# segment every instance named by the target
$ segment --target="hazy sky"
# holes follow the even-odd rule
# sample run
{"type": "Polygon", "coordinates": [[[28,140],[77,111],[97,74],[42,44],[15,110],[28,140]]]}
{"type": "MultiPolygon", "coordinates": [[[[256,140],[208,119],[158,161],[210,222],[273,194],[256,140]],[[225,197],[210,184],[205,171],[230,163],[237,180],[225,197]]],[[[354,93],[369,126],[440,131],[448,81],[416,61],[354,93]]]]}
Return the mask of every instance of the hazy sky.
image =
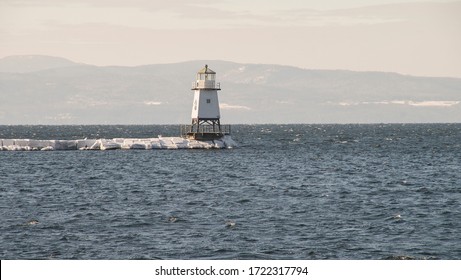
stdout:
{"type": "Polygon", "coordinates": [[[388,71],[414,75],[461,77],[461,1],[428,0],[424,1],[409,0],[239,0],[37,0],[0,0],[0,56],[38,54],[64,57],[74,61],[98,65],[135,65],[176,62],[199,59],[216,59],[247,63],[269,63],[289,65],[313,69],[343,69],[367,71],[388,71]]]}

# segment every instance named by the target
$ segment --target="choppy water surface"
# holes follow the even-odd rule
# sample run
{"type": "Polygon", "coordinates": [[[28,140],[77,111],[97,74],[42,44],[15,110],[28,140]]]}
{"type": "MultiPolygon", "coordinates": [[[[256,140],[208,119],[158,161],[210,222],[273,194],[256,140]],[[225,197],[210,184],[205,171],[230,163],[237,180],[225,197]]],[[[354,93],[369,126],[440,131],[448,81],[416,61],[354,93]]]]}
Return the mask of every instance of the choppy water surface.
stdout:
{"type": "MultiPolygon", "coordinates": [[[[461,124],[396,125],[262,125],[233,127],[233,138],[242,145],[238,149],[218,150],[152,150],[13,152],[0,152],[0,237],[1,259],[294,259],[384,259],[401,257],[445,259],[461,259],[461,124]]],[[[177,136],[177,126],[0,126],[0,138],[75,139],[86,137],[134,137],[177,136]]]]}

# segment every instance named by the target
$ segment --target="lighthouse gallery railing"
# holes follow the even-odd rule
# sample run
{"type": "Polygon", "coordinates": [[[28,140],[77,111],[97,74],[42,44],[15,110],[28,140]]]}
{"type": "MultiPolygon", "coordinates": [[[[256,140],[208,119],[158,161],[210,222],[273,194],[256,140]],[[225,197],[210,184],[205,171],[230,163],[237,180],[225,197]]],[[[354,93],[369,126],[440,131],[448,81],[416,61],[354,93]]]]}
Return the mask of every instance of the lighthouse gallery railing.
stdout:
{"type": "Polygon", "coordinates": [[[211,80],[198,80],[200,81],[193,82],[192,85],[192,89],[213,89],[220,90],[220,82],[216,82],[211,80]]]}

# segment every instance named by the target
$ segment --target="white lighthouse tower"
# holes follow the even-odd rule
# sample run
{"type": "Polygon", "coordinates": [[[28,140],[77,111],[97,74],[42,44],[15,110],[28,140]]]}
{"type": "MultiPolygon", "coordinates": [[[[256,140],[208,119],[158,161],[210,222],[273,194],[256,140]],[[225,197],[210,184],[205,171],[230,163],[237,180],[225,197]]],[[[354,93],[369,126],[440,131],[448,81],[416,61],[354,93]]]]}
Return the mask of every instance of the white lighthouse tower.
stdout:
{"type": "Polygon", "coordinates": [[[220,90],[220,83],[216,83],[216,72],[208,68],[208,65],[204,65],[206,66],[197,72],[196,81],[192,84],[192,89],[194,92],[194,97],[191,118],[193,123],[189,126],[185,126],[182,131],[183,136],[190,139],[203,140],[209,140],[218,139],[230,133],[230,125],[221,125],[220,120],[220,113],[218,96],[218,92],[220,90]]]}

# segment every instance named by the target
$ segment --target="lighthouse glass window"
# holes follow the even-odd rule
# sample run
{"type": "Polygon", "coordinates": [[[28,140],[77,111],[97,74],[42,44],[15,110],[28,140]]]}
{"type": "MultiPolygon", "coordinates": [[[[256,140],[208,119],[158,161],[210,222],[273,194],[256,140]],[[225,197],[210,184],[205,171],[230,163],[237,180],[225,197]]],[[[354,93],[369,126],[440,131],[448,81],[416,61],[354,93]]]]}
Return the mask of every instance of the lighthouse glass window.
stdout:
{"type": "Polygon", "coordinates": [[[206,99],[206,101],[208,104],[211,103],[211,99],[206,99]]]}
{"type": "Polygon", "coordinates": [[[198,79],[201,80],[215,80],[215,74],[207,74],[209,73],[203,74],[202,73],[198,75],[198,79]]]}

